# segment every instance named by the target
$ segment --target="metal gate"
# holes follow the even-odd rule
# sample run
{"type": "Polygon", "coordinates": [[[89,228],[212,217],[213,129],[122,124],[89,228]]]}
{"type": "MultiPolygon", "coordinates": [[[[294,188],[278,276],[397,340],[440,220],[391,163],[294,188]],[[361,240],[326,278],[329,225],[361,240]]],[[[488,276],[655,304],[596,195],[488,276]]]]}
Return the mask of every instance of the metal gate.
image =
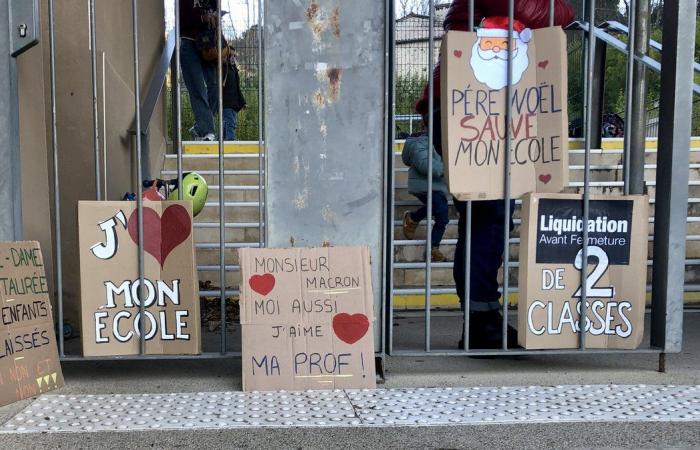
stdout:
{"type": "MultiPolygon", "coordinates": [[[[583,171],[583,181],[569,184],[583,192],[583,223],[588,221],[591,187],[620,187],[624,195],[645,193],[644,173],[645,163],[644,82],[644,72],[647,68],[661,72],[661,96],[659,100],[656,180],[646,183],[656,189],[655,203],[654,233],[648,237],[653,244],[653,258],[647,264],[654,267],[651,290],[651,339],[635,352],[660,353],[660,368],[665,352],[679,352],[681,348],[685,265],[694,264],[695,260],[685,260],[686,224],[697,219],[686,214],[689,205],[688,185],[695,185],[695,181],[688,181],[691,101],[698,88],[693,82],[693,45],[678,38],[678,29],[695,29],[695,7],[693,2],[677,1],[664,3],[663,53],[661,63],[646,54],[648,2],[629,1],[629,28],[616,26],[628,36],[626,44],[608,32],[612,25],[595,26],[596,5],[594,0],[585,1],[584,21],[573,23],[568,30],[580,30],[584,39],[583,140],[581,149],[571,151],[583,157],[583,165],[570,168],[583,171]],[[623,171],[623,181],[604,182],[591,180],[591,169],[611,167],[607,165],[592,166],[591,155],[603,154],[600,136],[600,103],[594,96],[602,95],[602,78],[605,74],[604,45],[626,54],[625,122],[631,130],[626,130],[621,151],[623,162],[612,167],[623,171]],[[641,21],[635,18],[636,11],[641,11],[641,21]]],[[[433,307],[431,300],[435,294],[455,294],[455,287],[433,287],[431,273],[435,269],[451,269],[452,262],[431,262],[430,238],[433,222],[427,219],[424,240],[404,240],[397,238],[395,230],[402,222],[396,218],[399,208],[419,205],[415,201],[397,200],[396,192],[406,186],[396,183],[397,174],[407,172],[405,168],[392,169],[392,194],[387,210],[390,223],[386,253],[389,264],[387,275],[390,279],[385,326],[388,354],[410,356],[441,355],[530,355],[576,353],[599,353],[604,351],[586,348],[585,333],[579,333],[579,348],[570,350],[534,350],[508,349],[506,340],[510,312],[508,296],[519,290],[511,285],[509,274],[518,263],[511,260],[511,245],[521,242],[516,234],[509,231],[510,208],[510,128],[506,126],[505,151],[505,251],[503,257],[501,294],[502,348],[494,350],[471,349],[469,344],[471,238],[472,202],[466,203],[466,227],[464,235],[442,241],[451,245],[460,239],[464,240],[465,275],[464,298],[461,315],[463,339],[461,347],[438,348],[433,345],[434,330],[431,326],[434,314],[451,315],[454,320],[458,314],[440,312],[433,307]],[[425,287],[396,287],[395,276],[398,270],[422,269],[425,287]],[[398,312],[393,305],[397,296],[414,294],[425,298],[421,313],[398,312]],[[415,245],[424,246],[425,261],[395,261],[400,249],[415,245]],[[397,337],[396,326],[420,326],[423,322],[422,344],[402,333],[404,343],[397,337]],[[395,320],[398,315],[404,315],[401,325],[395,320]]],[[[427,70],[429,99],[427,128],[428,142],[433,142],[434,124],[433,69],[435,65],[436,9],[447,7],[430,0],[427,38],[421,40],[427,47],[427,70]]],[[[584,280],[587,273],[588,231],[584,226],[581,305],[580,318],[586,314],[586,288],[584,280]]],[[[411,133],[420,117],[397,115],[389,128],[393,134],[398,128],[395,121],[409,122],[411,133]]],[[[514,0],[507,2],[510,22],[508,40],[512,45],[514,0]]],[[[474,30],[474,0],[468,3],[469,29],[474,30]]],[[[428,158],[428,193],[433,190],[432,158],[428,158]]],[[[507,62],[509,76],[505,98],[511,98],[511,59],[507,62]]],[[[554,24],[554,1],[549,1],[549,24],[554,24]]],[[[507,101],[505,123],[510,123],[512,104],[507,101]]],[[[430,220],[433,199],[428,194],[426,208],[430,220]]],[[[605,352],[627,352],[622,350],[605,350],[605,352]]],[[[695,285],[685,287],[695,291],[695,285]]],[[[393,154],[393,145],[387,151],[393,154]]]]}
{"type": "MultiPolygon", "coordinates": [[[[635,73],[646,67],[661,69],[661,95],[658,101],[658,142],[654,234],[650,238],[654,244],[651,316],[651,338],[648,345],[636,351],[661,354],[680,351],[682,339],[683,304],[686,233],[689,175],[688,149],[693,89],[693,39],[681,39],[681,30],[694,29],[696,4],[689,0],[664,2],[663,58],[659,64],[644,53],[635,38],[634,19],[631,14],[627,43],[621,48],[608,32],[595,26],[595,0],[586,4],[586,21],[578,23],[585,42],[584,136],[582,148],[576,151],[583,157],[583,181],[576,186],[582,188],[584,217],[587,221],[590,190],[597,182],[591,180],[591,158],[598,143],[593,95],[596,91],[596,50],[601,41],[635,56],[628,58],[626,76],[626,123],[635,123],[635,73]]],[[[433,269],[452,268],[452,262],[431,262],[429,240],[405,242],[395,238],[396,207],[409,205],[396,198],[396,173],[402,170],[394,166],[396,121],[402,118],[386,105],[385,224],[383,298],[384,317],[377,322],[383,342],[380,357],[385,352],[391,355],[487,355],[597,353],[602,351],[586,349],[585,334],[581,332],[579,350],[534,351],[508,350],[505,345],[501,350],[488,351],[469,349],[469,276],[465,277],[465,307],[460,314],[463,319],[464,344],[461,350],[435,348],[431,342],[434,294],[454,293],[454,288],[435,288],[431,282],[433,269]],[[423,323],[423,346],[397,348],[394,330],[395,294],[418,294],[424,296],[424,305],[417,321],[423,323]],[[425,288],[398,287],[394,276],[397,269],[423,269],[425,288]],[[395,262],[394,255],[398,247],[425,244],[425,262],[395,262]]],[[[244,145],[258,150],[242,159],[257,160],[257,168],[227,169],[225,161],[240,157],[224,152],[223,123],[219,122],[215,156],[217,167],[206,174],[218,177],[218,201],[206,205],[219,210],[218,221],[201,224],[200,229],[218,229],[218,242],[199,245],[219,251],[216,264],[201,264],[200,271],[218,273],[219,287],[201,289],[200,296],[217,298],[220,318],[218,351],[209,351],[197,356],[144,355],[143,329],[141,329],[141,355],[113,359],[144,358],[213,358],[239,356],[229,341],[226,319],[227,309],[238,290],[227,288],[227,274],[240,269],[226,258],[226,250],[243,246],[266,246],[265,222],[267,154],[263,145],[264,127],[263,53],[264,1],[257,0],[257,96],[258,140],[244,145]],[[257,209],[257,221],[227,222],[227,207],[257,209]],[[227,230],[257,228],[257,242],[229,242],[227,230]],[[257,191],[256,200],[226,202],[225,191],[257,191]],[[227,184],[230,176],[257,176],[257,185],[253,187],[227,184]]],[[[132,0],[134,103],[135,116],[133,134],[139,224],[142,218],[141,181],[149,170],[144,153],[151,112],[166,80],[167,66],[171,66],[173,89],[173,145],[176,168],[172,173],[182,182],[185,160],[202,156],[183,155],[180,61],[180,24],[178,8],[174,8],[174,31],[169,38],[156,72],[144,96],[140,90],[139,41],[139,1],[132,0]]],[[[47,0],[50,55],[51,119],[56,288],[59,331],[64,325],[64,287],[63,283],[60,181],[61,150],[58,145],[56,71],[54,0],[47,0]]],[[[88,0],[90,23],[91,88],[96,186],[95,199],[102,199],[106,174],[106,149],[101,145],[98,100],[98,59],[96,44],[100,30],[95,26],[96,0],[88,0]]],[[[642,193],[644,170],[644,145],[634,141],[641,136],[625,132],[623,149],[624,161],[619,168],[624,171],[624,181],[616,183],[628,194],[642,193]]],[[[385,0],[386,27],[385,104],[394,106],[396,95],[394,58],[395,44],[395,9],[393,0],[385,0]]],[[[429,98],[428,136],[431,141],[434,133],[432,75],[435,59],[435,0],[429,0],[428,68],[429,98]]],[[[508,279],[514,263],[510,262],[511,250],[507,243],[504,256],[502,293],[517,292],[508,279]]],[[[470,273],[470,246],[471,202],[466,211],[465,247],[466,273],[470,273]]],[[[511,200],[507,193],[504,205],[506,216],[504,242],[517,243],[518,239],[510,234],[508,223],[511,200]]],[[[139,228],[139,278],[143,286],[144,268],[143,228],[139,228]]],[[[84,359],[80,355],[66,352],[63,333],[59,333],[59,349],[62,360],[84,359]]],[[[219,114],[222,118],[221,43],[219,38],[218,84],[219,114]]],[[[502,301],[503,337],[507,334],[509,303],[502,301]]],[[[470,27],[474,26],[474,1],[469,1],[470,27]]],[[[514,0],[508,2],[511,38],[514,0]]],[[[586,273],[588,246],[585,242],[582,274],[586,273]]],[[[506,138],[506,168],[509,168],[510,140],[506,138]]],[[[637,11],[639,1],[630,0],[630,11],[637,11]]],[[[510,175],[506,170],[505,192],[509,193],[510,175]]],[[[585,314],[586,289],[583,282],[582,302],[585,314]]],[[[553,4],[550,0],[549,23],[553,23],[553,4]]],[[[425,236],[430,236],[432,224],[429,220],[425,236]]],[[[222,8],[219,2],[217,13],[221,23],[222,8]]],[[[433,210],[429,195],[427,209],[433,210]]],[[[432,178],[430,174],[428,184],[431,192],[432,178]]],[[[506,98],[512,88],[508,83],[506,98]]],[[[511,114],[509,104],[506,123],[511,114]]]]}

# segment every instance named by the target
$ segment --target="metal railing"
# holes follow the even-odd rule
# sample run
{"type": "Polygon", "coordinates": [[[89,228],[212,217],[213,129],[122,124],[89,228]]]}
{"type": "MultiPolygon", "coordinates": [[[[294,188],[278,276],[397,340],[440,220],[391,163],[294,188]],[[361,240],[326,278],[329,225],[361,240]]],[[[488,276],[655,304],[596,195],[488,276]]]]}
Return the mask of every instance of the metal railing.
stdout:
{"type": "MultiPolygon", "coordinates": [[[[614,170],[623,169],[624,182],[596,182],[591,180],[591,153],[600,135],[593,136],[593,84],[597,42],[604,42],[628,55],[625,92],[628,118],[631,112],[634,60],[662,73],[661,104],[665,110],[659,114],[660,127],[657,182],[647,184],[656,186],[654,233],[648,240],[654,244],[654,258],[647,263],[653,267],[652,283],[647,289],[652,292],[650,345],[633,351],[661,354],[680,351],[683,296],[684,264],[693,262],[671,254],[671,248],[682,249],[680,241],[685,242],[687,210],[689,119],[687,97],[697,88],[692,81],[693,51],[678,41],[678,25],[682,24],[681,29],[694,29],[694,4],[682,0],[666,6],[664,26],[664,47],[673,49],[663,53],[663,65],[648,56],[633,53],[634,35],[625,43],[590,24],[595,22],[595,1],[587,1],[586,21],[575,24],[584,32],[584,163],[577,170],[583,170],[583,181],[570,184],[582,188],[583,222],[588,221],[591,189],[597,185],[621,187],[624,195],[641,194],[630,182],[630,173],[643,174],[644,167],[633,166],[631,155],[641,152],[641,161],[644,161],[644,149],[634,148],[630,139],[624,139],[623,163],[614,165],[614,170]],[[677,127],[673,121],[681,118],[684,122],[677,127]],[[671,172],[680,178],[669,179],[671,172]]],[[[472,202],[468,201],[462,213],[466,222],[465,233],[445,243],[452,244],[464,239],[465,278],[464,297],[460,299],[462,306],[463,340],[461,350],[433,348],[431,332],[431,294],[452,294],[457,291],[451,287],[433,287],[431,277],[432,268],[453,268],[453,263],[431,262],[432,196],[427,194],[428,219],[425,228],[426,239],[413,241],[396,240],[395,229],[402,222],[395,219],[397,207],[419,204],[412,201],[398,201],[393,195],[387,211],[391,224],[387,237],[390,243],[387,252],[390,268],[386,273],[391,277],[387,299],[387,317],[385,321],[386,351],[393,355],[495,355],[593,353],[601,352],[586,347],[586,333],[579,333],[579,347],[571,350],[525,350],[508,348],[509,303],[505,294],[501,306],[501,349],[472,349],[469,342],[472,202]],[[419,348],[398,348],[394,331],[395,319],[394,294],[418,294],[425,298],[420,316],[424,322],[424,344],[419,348]],[[394,269],[416,269],[422,268],[426,285],[422,288],[396,288],[393,279],[394,269]],[[396,262],[395,257],[397,245],[425,246],[425,260],[421,262],[396,262]]],[[[510,260],[510,245],[519,243],[519,238],[512,239],[509,225],[511,204],[510,191],[510,128],[506,126],[504,191],[505,227],[501,293],[517,292],[510,284],[510,270],[519,264],[510,260]]],[[[434,20],[435,2],[430,0],[428,56],[427,63],[429,101],[427,130],[428,142],[433,142],[433,114],[434,20]]],[[[585,279],[588,261],[588,229],[583,228],[581,310],[578,317],[585,317],[587,296],[585,279]]],[[[508,1],[508,43],[512,46],[514,10],[514,0],[508,1]]],[[[395,116],[389,129],[395,132],[397,121],[409,122],[409,131],[413,131],[414,115],[395,116]]],[[[427,193],[433,192],[432,160],[429,156],[427,193]]],[[[469,1],[469,29],[474,30],[474,1],[469,1]]],[[[509,58],[507,71],[508,79],[505,98],[509,99],[512,83],[509,58]]],[[[512,105],[507,99],[505,123],[509,123],[512,105]]],[[[553,24],[554,2],[550,1],[549,24],[553,24]]],[[[391,182],[395,192],[399,188],[394,177],[391,182]]],[[[635,11],[635,0],[629,4],[629,11],[635,11]]]]}
{"type": "MultiPolygon", "coordinates": [[[[656,187],[654,233],[649,239],[654,244],[653,279],[648,289],[652,292],[652,345],[635,351],[656,353],[673,352],[680,350],[683,292],[683,274],[686,264],[700,264],[698,260],[678,258],[674,253],[684,246],[687,225],[693,218],[688,218],[688,129],[685,118],[689,112],[685,95],[695,88],[692,78],[692,53],[678,39],[678,26],[688,27],[692,18],[685,17],[694,6],[689,0],[667,3],[662,64],[646,55],[632,57],[662,73],[659,121],[660,132],[658,157],[656,182],[648,185],[656,187]]],[[[463,235],[447,243],[452,244],[463,238],[465,263],[463,325],[464,341],[461,350],[436,349],[431,342],[432,294],[455,294],[455,287],[433,286],[431,276],[433,269],[453,268],[453,262],[431,262],[430,239],[405,242],[395,237],[397,207],[417,204],[395,199],[396,191],[405,187],[396,181],[396,175],[406,170],[393,167],[396,122],[408,121],[411,133],[420,117],[410,114],[394,115],[392,111],[386,119],[387,146],[385,182],[388,193],[385,216],[385,297],[385,317],[376,324],[382,328],[386,353],[398,355],[466,355],[558,354],[577,352],[599,353],[586,347],[585,334],[581,332],[579,349],[568,350],[532,351],[508,349],[506,344],[509,310],[508,301],[502,301],[502,348],[495,350],[473,349],[469,341],[472,201],[464,205],[466,226],[463,235]],[[425,299],[423,314],[424,346],[409,350],[396,350],[394,333],[394,295],[422,294],[425,299]],[[422,288],[394,285],[394,272],[400,269],[422,270],[426,282],[422,288]],[[394,261],[398,246],[425,246],[425,261],[394,261]]],[[[257,155],[245,157],[257,159],[258,169],[231,169],[226,167],[226,144],[223,140],[223,120],[218,123],[217,168],[200,171],[202,175],[217,176],[218,182],[210,188],[219,194],[218,200],[207,203],[205,208],[218,210],[217,219],[195,223],[194,228],[219,230],[217,242],[197,242],[196,249],[218,251],[217,263],[197,264],[198,271],[218,274],[219,286],[201,287],[199,296],[217,298],[220,317],[219,350],[196,356],[146,355],[143,328],[140,334],[140,354],[130,358],[183,358],[240,356],[240,352],[232,351],[227,338],[227,307],[239,292],[227,285],[227,274],[241,270],[240,266],[227,259],[227,249],[266,245],[265,215],[267,176],[267,154],[264,147],[263,94],[263,0],[257,0],[258,119],[261,138],[257,142],[257,155]],[[226,210],[233,207],[258,209],[257,221],[227,222],[226,210]],[[258,228],[258,242],[230,242],[225,231],[242,228],[258,228]],[[227,201],[226,191],[256,191],[258,201],[227,201]],[[233,175],[257,176],[257,186],[227,184],[226,177],[233,175]]],[[[175,30],[167,37],[160,61],[143,98],[139,86],[138,0],[132,0],[134,85],[134,149],[136,154],[138,229],[138,272],[142,287],[144,274],[141,180],[151,170],[144,166],[145,133],[166,79],[166,67],[170,65],[173,84],[173,145],[177,168],[163,173],[176,177],[181,184],[186,161],[194,155],[183,155],[182,122],[182,82],[179,75],[181,42],[179,8],[175,8],[175,30]]],[[[54,0],[47,0],[49,5],[52,153],[53,157],[55,261],[58,322],[61,330],[64,321],[61,212],[59,173],[60,155],[56,117],[56,92],[54,0]]],[[[571,185],[583,189],[584,221],[587,217],[590,191],[597,186],[621,187],[626,195],[631,193],[629,181],[599,182],[591,180],[591,170],[623,170],[625,174],[645,167],[632,167],[628,156],[635,151],[629,140],[625,140],[622,163],[595,166],[591,161],[593,144],[592,121],[592,76],[587,76],[585,94],[586,113],[583,163],[571,168],[583,173],[583,180],[571,185]]],[[[592,75],[596,41],[603,41],[625,52],[630,45],[587,23],[594,23],[595,2],[590,0],[588,22],[579,24],[585,33],[586,74],[592,75]]],[[[502,292],[518,292],[510,282],[510,272],[518,265],[511,260],[511,244],[519,244],[519,238],[511,236],[509,224],[511,203],[509,163],[505,161],[505,224],[502,292]]],[[[434,131],[433,69],[435,61],[435,0],[430,0],[427,62],[429,90],[428,138],[432,143],[434,131]]],[[[386,102],[391,105],[395,98],[394,29],[387,32],[386,102]]],[[[94,129],[95,174],[97,181],[96,199],[102,198],[100,177],[106,172],[104,149],[99,147],[99,123],[96,105],[93,111],[94,129]]],[[[95,0],[90,0],[92,63],[96,64],[95,0]]],[[[223,107],[221,52],[219,47],[218,81],[219,118],[223,107]]],[[[80,355],[66,354],[63,334],[59,332],[59,351],[63,360],[80,359],[80,355]]],[[[387,26],[395,26],[393,0],[386,0],[387,26]]],[[[514,0],[510,0],[508,11],[510,20],[509,35],[513,35],[514,0]]],[[[469,1],[470,29],[474,27],[474,1],[469,1]]],[[[93,76],[92,96],[97,106],[97,79],[93,76]]],[[[588,245],[584,229],[584,275],[588,245]]],[[[549,1],[549,22],[553,23],[553,1],[549,1]]],[[[433,177],[429,166],[428,191],[432,191],[433,177]]],[[[427,221],[426,236],[430,236],[433,222],[427,221]]],[[[700,234],[690,234],[689,240],[700,241],[700,234]]],[[[506,139],[506,159],[510,154],[510,140],[506,139]]],[[[427,210],[432,211],[432,198],[428,195],[427,210]]],[[[700,291],[700,286],[691,284],[689,290],[700,291]]],[[[583,283],[582,304],[587,299],[583,283]]],[[[506,99],[513,83],[509,79],[506,99]]],[[[219,21],[222,13],[220,4],[217,10],[219,21]]],[[[700,199],[691,199],[690,204],[700,203],[700,199]]],[[[506,123],[511,114],[509,102],[506,123]]]]}

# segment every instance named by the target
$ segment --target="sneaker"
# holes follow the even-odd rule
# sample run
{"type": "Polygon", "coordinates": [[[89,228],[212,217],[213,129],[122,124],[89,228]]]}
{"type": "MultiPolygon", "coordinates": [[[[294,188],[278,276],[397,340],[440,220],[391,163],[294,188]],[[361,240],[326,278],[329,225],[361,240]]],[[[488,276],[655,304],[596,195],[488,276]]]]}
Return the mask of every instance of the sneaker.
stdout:
{"type": "Polygon", "coordinates": [[[209,133],[202,138],[201,139],[202,141],[206,141],[208,142],[215,141],[217,140],[215,134],[213,133],[209,133]]]}
{"type": "Polygon", "coordinates": [[[405,211],[403,219],[403,231],[404,235],[407,239],[411,240],[415,239],[415,235],[418,223],[413,221],[410,216],[410,211],[405,211]]]}
{"type": "Polygon", "coordinates": [[[434,262],[443,262],[447,261],[447,258],[441,252],[438,246],[434,247],[432,247],[431,252],[431,261],[434,262]]]}

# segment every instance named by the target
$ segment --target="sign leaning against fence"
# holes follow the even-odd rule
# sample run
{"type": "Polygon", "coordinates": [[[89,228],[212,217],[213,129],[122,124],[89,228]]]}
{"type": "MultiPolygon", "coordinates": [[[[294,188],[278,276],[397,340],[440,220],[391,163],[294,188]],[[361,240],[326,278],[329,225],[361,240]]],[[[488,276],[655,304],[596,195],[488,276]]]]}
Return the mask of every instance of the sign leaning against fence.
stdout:
{"type": "Polygon", "coordinates": [[[443,157],[449,190],[458,200],[491,200],[504,198],[504,170],[506,146],[506,127],[511,129],[511,196],[515,198],[529,192],[560,192],[568,183],[567,73],[566,38],[561,27],[554,27],[532,30],[515,21],[512,57],[513,70],[511,95],[512,113],[510,123],[506,126],[507,43],[507,19],[500,17],[486,18],[477,32],[449,31],[443,39],[441,51],[441,118],[443,129],[443,157]]]}
{"type": "Polygon", "coordinates": [[[274,249],[240,249],[239,254],[241,265],[241,305],[243,390],[295,390],[312,389],[375,388],[374,334],[372,328],[374,317],[369,251],[368,247],[323,247],[317,248],[274,249]]]}
{"type": "Polygon", "coordinates": [[[647,196],[591,196],[588,224],[583,224],[582,195],[572,194],[528,194],[523,201],[519,275],[520,299],[518,306],[518,341],[526,349],[578,348],[581,327],[586,331],[586,348],[636,349],[640,344],[643,334],[646,292],[648,205],[647,196]],[[586,278],[586,319],[582,327],[580,317],[583,232],[583,226],[588,227],[588,274],[586,278]]]}
{"type": "Polygon", "coordinates": [[[0,242],[0,315],[2,322],[0,328],[3,337],[2,350],[0,354],[0,406],[34,396],[62,387],[64,382],[58,357],[52,312],[42,255],[38,242],[0,242]]]}
{"type": "Polygon", "coordinates": [[[144,232],[144,287],[139,290],[138,255],[138,223],[136,202],[106,202],[80,201],[79,208],[82,332],[83,354],[87,356],[133,355],[140,353],[139,322],[144,321],[143,328],[147,354],[199,354],[201,345],[198,288],[192,231],[192,203],[187,201],[144,202],[143,212],[144,232]],[[141,300],[146,308],[142,319],[140,311],[141,300]]]}

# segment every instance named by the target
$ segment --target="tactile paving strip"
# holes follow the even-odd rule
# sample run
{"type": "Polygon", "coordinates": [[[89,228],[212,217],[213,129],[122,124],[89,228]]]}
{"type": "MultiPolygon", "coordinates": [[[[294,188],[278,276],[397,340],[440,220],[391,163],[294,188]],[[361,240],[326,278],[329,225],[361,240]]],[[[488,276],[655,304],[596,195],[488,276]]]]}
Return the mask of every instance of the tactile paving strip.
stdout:
{"type": "Polygon", "coordinates": [[[1,433],[127,431],[256,427],[410,426],[600,421],[605,422],[669,421],[700,421],[700,386],[567,385],[550,387],[492,387],[286,392],[253,393],[227,392],[176,394],[109,395],[43,395],[1,427],[1,433]]]}
{"type": "Polygon", "coordinates": [[[363,423],[379,425],[432,425],[482,423],[616,421],[700,421],[700,386],[661,386],[569,385],[549,387],[488,387],[425,389],[411,389],[380,391],[348,391],[349,397],[363,423]]]}

